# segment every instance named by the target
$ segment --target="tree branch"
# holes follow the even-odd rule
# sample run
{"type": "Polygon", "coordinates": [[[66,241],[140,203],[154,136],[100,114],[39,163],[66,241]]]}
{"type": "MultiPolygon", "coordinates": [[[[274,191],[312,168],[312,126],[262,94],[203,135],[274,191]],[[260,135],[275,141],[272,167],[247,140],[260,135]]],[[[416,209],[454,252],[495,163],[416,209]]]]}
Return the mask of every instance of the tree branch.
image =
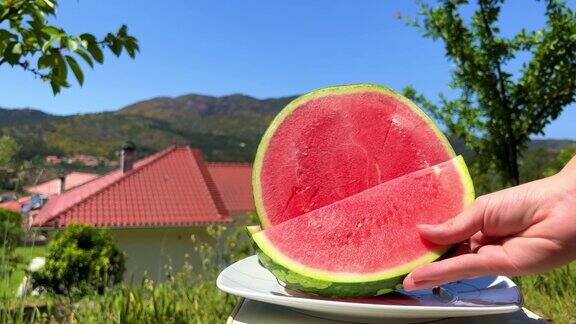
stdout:
{"type": "Polygon", "coordinates": [[[29,63],[28,61],[24,61],[22,62],[18,62],[17,65],[19,65],[21,67],[26,71],[28,71],[32,73],[36,76],[45,79],[50,77],[48,76],[50,75],[39,72],[36,68],[31,68],[29,63]]]}
{"type": "MultiPolygon", "coordinates": [[[[505,114],[506,133],[509,139],[508,144],[509,163],[513,163],[513,165],[509,164],[509,169],[510,175],[513,179],[516,185],[519,183],[519,179],[517,163],[517,149],[518,145],[516,139],[512,126],[513,121],[512,118],[512,114],[514,114],[514,107],[512,107],[508,99],[506,88],[502,71],[500,58],[493,55],[492,63],[496,70],[497,88],[499,88],[502,108],[507,110],[505,114]]],[[[479,0],[480,11],[486,35],[492,43],[494,40],[494,36],[492,32],[490,24],[486,15],[485,3],[479,0]]]]}
{"type": "MultiPolygon", "coordinates": [[[[501,64],[500,60],[498,58],[494,58],[492,63],[496,71],[497,86],[499,89],[501,100],[508,110],[510,107],[508,101],[506,87],[505,87],[501,64]]],[[[494,41],[494,37],[487,18],[486,15],[486,9],[484,3],[480,1],[480,9],[482,18],[484,25],[485,31],[488,37],[492,41],[494,41]]]]}
{"type": "Polygon", "coordinates": [[[549,107],[547,106],[541,106],[541,109],[536,113],[537,114],[530,119],[532,119],[528,127],[528,132],[533,133],[541,132],[542,130],[539,126],[537,129],[538,124],[545,116],[549,109],[549,107]]]}

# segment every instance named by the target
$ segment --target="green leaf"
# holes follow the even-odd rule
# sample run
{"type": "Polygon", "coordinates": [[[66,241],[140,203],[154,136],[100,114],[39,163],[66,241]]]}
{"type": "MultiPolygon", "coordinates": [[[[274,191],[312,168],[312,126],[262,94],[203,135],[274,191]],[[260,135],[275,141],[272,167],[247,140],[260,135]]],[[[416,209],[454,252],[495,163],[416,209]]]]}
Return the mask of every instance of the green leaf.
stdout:
{"type": "Polygon", "coordinates": [[[127,33],[127,29],[128,29],[127,25],[122,25],[120,29],[118,31],[118,35],[123,37],[128,35],[127,33]]]}
{"type": "Polygon", "coordinates": [[[71,51],[76,51],[78,48],[78,42],[75,40],[71,38],[67,38],[66,41],[66,47],[71,51]]]}
{"type": "Polygon", "coordinates": [[[44,69],[52,65],[53,63],[53,56],[49,54],[47,55],[42,55],[38,60],[37,65],[39,69],[44,69]]]}
{"type": "Polygon", "coordinates": [[[6,41],[10,39],[14,39],[15,38],[14,35],[6,30],[2,29],[0,29],[0,41],[6,41]]]}
{"type": "Polygon", "coordinates": [[[12,48],[11,53],[17,55],[21,55],[22,53],[22,44],[20,43],[15,43],[13,47],[12,48]]]}
{"type": "Polygon", "coordinates": [[[68,71],[67,64],[59,53],[54,55],[54,61],[57,80],[61,84],[65,84],[67,80],[67,75],[68,71]]]}
{"type": "Polygon", "coordinates": [[[84,33],[79,36],[79,38],[86,41],[90,44],[96,44],[97,42],[97,41],[94,35],[88,33],[84,33]]]}
{"type": "Polygon", "coordinates": [[[18,63],[22,54],[17,53],[19,52],[21,53],[21,44],[16,42],[10,42],[6,47],[5,51],[4,52],[4,58],[9,64],[14,65],[18,63]]]}
{"type": "Polygon", "coordinates": [[[54,3],[50,2],[52,1],[46,0],[41,0],[49,7],[54,8],[54,3]]]}
{"type": "Polygon", "coordinates": [[[113,39],[111,43],[108,46],[113,53],[117,56],[121,56],[120,55],[122,51],[122,45],[118,39],[113,39]]]}
{"type": "Polygon", "coordinates": [[[51,80],[50,83],[50,85],[52,89],[53,95],[55,95],[59,93],[61,88],[59,84],[55,81],[51,80]]]}
{"type": "Polygon", "coordinates": [[[102,51],[98,45],[97,44],[91,43],[88,47],[88,51],[92,56],[98,63],[102,64],[104,59],[102,51]]]}
{"type": "Polygon", "coordinates": [[[63,33],[62,32],[60,29],[59,29],[53,26],[47,26],[43,28],[42,27],[42,32],[46,33],[47,34],[52,37],[55,37],[63,33]]]}
{"type": "Polygon", "coordinates": [[[76,60],[72,57],[68,55],[66,55],[66,60],[68,64],[72,70],[79,84],[82,86],[84,81],[84,76],[82,71],[76,60]]]}
{"type": "Polygon", "coordinates": [[[81,50],[77,50],[76,53],[77,54],[92,68],[93,68],[93,62],[89,55],[85,53],[85,52],[81,50]]]}
{"type": "Polygon", "coordinates": [[[55,37],[51,37],[50,39],[43,44],[42,49],[41,47],[42,52],[46,53],[48,50],[49,49],[50,49],[53,42],[57,40],[56,39],[55,37]]]}

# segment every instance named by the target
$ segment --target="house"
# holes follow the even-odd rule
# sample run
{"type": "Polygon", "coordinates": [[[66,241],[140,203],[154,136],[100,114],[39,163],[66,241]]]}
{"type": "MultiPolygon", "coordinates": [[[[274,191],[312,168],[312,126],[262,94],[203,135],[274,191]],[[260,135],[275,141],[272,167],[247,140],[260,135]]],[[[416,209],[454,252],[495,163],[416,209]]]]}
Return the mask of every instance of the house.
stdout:
{"type": "Polygon", "coordinates": [[[48,157],[47,155],[45,159],[46,163],[56,165],[61,163],[62,162],[60,158],[57,156],[53,155],[49,155],[48,157]]]}
{"type": "Polygon", "coordinates": [[[64,191],[69,190],[75,187],[85,183],[99,176],[99,175],[94,173],[76,172],[71,172],[63,177],[47,181],[34,186],[25,187],[25,191],[33,194],[37,194],[44,197],[48,197],[59,194],[64,191]]]}
{"type": "Polygon", "coordinates": [[[0,203],[0,209],[7,209],[15,212],[20,213],[23,207],[31,201],[31,197],[29,196],[25,196],[27,197],[22,197],[16,200],[7,201],[3,202],[0,203]]]}
{"type": "Polygon", "coordinates": [[[98,157],[92,155],[86,154],[77,154],[67,159],[67,163],[70,164],[78,164],[89,167],[95,167],[99,165],[100,161],[98,157]]]}
{"type": "Polygon", "coordinates": [[[119,246],[127,255],[127,266],[126,279],[138,281],[145,271],[156,281],[164,279],[169,271],[165,266],[169,265],[173,271],[178,271],[187,260],[194,265],[199,264],[199,258],[194,253],[194,245],[203,242],[215,245],[219,244],[207,233],[207,225],[229,225],[232,221],[200,151],[189,147],[171,146],[165,150],[139,161],[135,161],[135,152],[133,147],[125,147],[122,152],[120,168],[50,198],[34,219],[32,223],[34,228],[52,232],[75,222],[109,229],[119,246]],[[195,242],[190,239],[193,234],[195,242]]]}
{"type": "Polygon", "coordinates": [[[234,221],[241,221],[245,219],[248,212],[255,212],[255,207],[252,189],[252,165],[247,163],[226,163],[219,162],[215,163],[208,163],[208,169],[224,202],[226,209],[232,214],[234,221]]]}

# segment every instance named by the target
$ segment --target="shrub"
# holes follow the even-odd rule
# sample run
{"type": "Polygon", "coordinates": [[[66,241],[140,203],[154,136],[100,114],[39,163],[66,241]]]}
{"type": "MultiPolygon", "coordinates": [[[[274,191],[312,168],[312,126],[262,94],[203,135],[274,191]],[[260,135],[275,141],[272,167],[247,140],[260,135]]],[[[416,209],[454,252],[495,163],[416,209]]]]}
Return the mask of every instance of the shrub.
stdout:
{"type": "Polygon", "coordinates": [[[3,242],[2,246],[6,249],[14,250],[22,240],[24,233],[22,225],[22,217],[19,213],[6,209],[0,208],[0,238],[3,242]]]}
{"type": "Polygon", "coordinates": [[[13,265],[16,261],[13,253],[15,248],[16,248],[23,238],[24,232],[22,225],[22,219],[20,214],[6,209],[0,209],[0,249],[0,278],[3,278],[7,275],[9,275],[8,270],[13,269],[13,265]]]}
{"type": "Polygon", "coordinates": [[[125,268],[125,256],[115,245],[108,231],[101,229],[97,229],[84,225],[70,225],[60,233],[49,243],[45,266],[38,271],[32,274],[33,287],[40,287],[52,293],[63,294],[74,297],[86,295],[95,292],[101,295],[106,288],[122,281],[125,268]]]}
{"type": "MultiPolygon", "coordinates": [[[[155,284],[150,280],[146,280],[139,286],[130,287],[125,285],[121,285],[107,291],[101,296],[82,300],[73,306],[69,317],[73,322],[84,323],[98,322],[115,323],[224,323],[238,301],[237,297],[220,291],[215,284],[220,267],[236,261],[250,254],[251,249],[251,242],[245,229],[245,225],[254,223],[252,214],[245,224],[237,224],[232,235],[227,238],[227,242],[221,251],[214,244],[191,241],[194,251],[203,261],[197,269],[188,263],[177,273],[164,282],[155,284]],[[222,260],[226,264],[218,264],[222,260]],[[217,257],[222,253],[222,258],[217,257]]],[[[208,226],[207,233],[212,237],[214,242],[221,241],[226,229],[219,226],[208,226]]]]}
{"type": "MultiPolygon", "coordinates": [[[[222,266],[238,260],[253,252],[250,240],[244,226],[255,224],[254,215],[243,223],[237,224],[231,236],[227,236],[227,244],[219,246],[209,242],[191,240],[191,249],[204,261],[196,267],[188,263],[177,273],[161,283],[156,283],[146,278],[141,284],[131,286],[123,284],[107,289],[100,295],[93,295],[77,300],[70,300],[64,296],[50,295],[40,297],[42,303],[36,307],[32,306],[26,310],[22,305],[30,306],[30,299],[24,305],[18,300],[9,305],[0,303],[0,323],[9,316],[9,321],[15,317],[25,318],[16,322],[38,323],[59,322],[90,323],[224,323],[238,301],[237,297],[220,291],[216,286],[216,278],[222,266]]],[[[207,233],[214,239],[210,242],[222,242],[227,228],[219,226],[208,226],[207,233]]]]}

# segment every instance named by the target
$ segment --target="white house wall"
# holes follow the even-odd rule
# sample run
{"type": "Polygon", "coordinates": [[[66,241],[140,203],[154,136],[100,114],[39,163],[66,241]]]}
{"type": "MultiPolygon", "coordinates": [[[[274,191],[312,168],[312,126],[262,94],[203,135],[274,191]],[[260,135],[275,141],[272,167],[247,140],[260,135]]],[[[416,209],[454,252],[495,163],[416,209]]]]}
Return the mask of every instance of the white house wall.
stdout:
{"type": "Polygon", "coordinates": [[[164,281],[167,275],[179,271],[186,261],[198,270],[200,266],[200,258],[194,250],[204,242],[217,249],[217,242],[207,234],[205,227],[190,227],[186,228],[114,229],[110,231],[114,237],[119,248],[127,254],[125,280],[128,283],[139,284],[145,273],[156,282],[164,281]],[[194,234],[194,241],[190,238],[194,234]]]}

